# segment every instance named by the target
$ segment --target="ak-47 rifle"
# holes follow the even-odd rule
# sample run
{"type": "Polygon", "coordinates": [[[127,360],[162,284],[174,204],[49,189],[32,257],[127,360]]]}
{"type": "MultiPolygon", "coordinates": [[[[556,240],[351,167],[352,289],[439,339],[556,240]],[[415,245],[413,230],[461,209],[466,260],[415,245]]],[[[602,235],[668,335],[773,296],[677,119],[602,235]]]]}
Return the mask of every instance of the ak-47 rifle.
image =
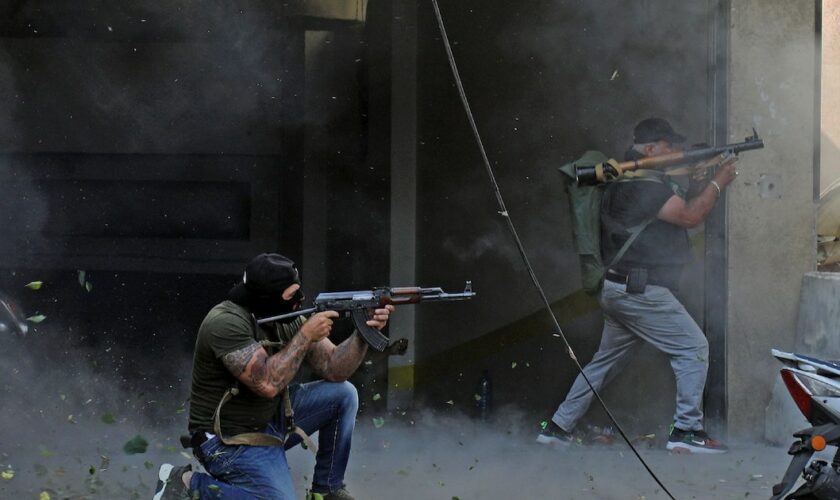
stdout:
{"type": "Polygon", "coordinates": [[[470,299],[476,295],[472,290],[471,281],[467,281],[464,292],[460,293],[447,293],[438,287],[431,288],[409,287],[379,287],[369,290],[320,293],[315,299],[312,307],[286,314],[257,320],[258,325],[309,314],[326,311],[337,311],[344,317],[350,316],[363,339],[374,349],[382,353],[388,346],[389,340],[378,330],[367,325],[369,311],[389,305],[395,306],[418,303],[422,301],[445,301],[470,299]]]}
{"type": "Polygon", "coordinates": [[[580,185],[589,185],[606,182],[617,178],[627,172],[639,169],[658,169],[691,163],[709,159],[719,155],[724,159],[729,155],[736,155],[740,152],[764,148],[764,143],[753,128],[753,136],[745,138],[743,142],[714,147],[700,147],[678,152],[661,155],[646,157],[635,160],[620,162],[613,160],[590,166],[575,166],[576,182],[580,185]]]}

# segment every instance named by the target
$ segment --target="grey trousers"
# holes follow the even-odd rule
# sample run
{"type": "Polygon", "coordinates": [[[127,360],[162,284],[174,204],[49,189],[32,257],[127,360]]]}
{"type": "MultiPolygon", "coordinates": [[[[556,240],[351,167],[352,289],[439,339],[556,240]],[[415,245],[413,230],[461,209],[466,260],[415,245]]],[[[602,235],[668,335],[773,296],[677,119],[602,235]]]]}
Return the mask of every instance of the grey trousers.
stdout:
{"type": "MultiPolygon", "coordinates": [[[[708,368],[708,343],[702,331],[683,306],[667,288],[648,285],[643,294],[627,294],[624,285],[606,281],[599,299],[605,318],[605,322],[599,347],[593,358],[584,368],[584,372],[596,390],[600,390],[624,368],[642,341],[646,341],[670,356],[670,363],[676,378],[676,408],[673,423],[682,430],[702,430],[702,399],[708,368]]],[[[568,394],[553,416],[552,421],[565,430],[570,432],[586,412],[594,396],[582,376],[578,375],[568,394]]]]}

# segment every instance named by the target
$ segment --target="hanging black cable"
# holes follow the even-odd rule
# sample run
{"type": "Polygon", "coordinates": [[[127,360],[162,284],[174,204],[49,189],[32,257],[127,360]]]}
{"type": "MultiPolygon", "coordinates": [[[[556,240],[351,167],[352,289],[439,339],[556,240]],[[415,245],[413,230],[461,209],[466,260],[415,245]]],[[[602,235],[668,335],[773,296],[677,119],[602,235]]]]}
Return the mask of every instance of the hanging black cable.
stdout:
{"type": "Polygon", "coordinates": [[[457,67],[437,0],[432,0],[438,25],[458,92],[464,108],[500,209],[499,213],[504,217],[532,281],[540,296],[545,307],[553,322],[556,333],[562,340],[573,363],[621,436],[650,475],[669,497],[673,500],[674,497],[657,476],[636,449],[584,372],[554,313],[541,285],[533,269],[505,204],[472,113],[457,67]]]}

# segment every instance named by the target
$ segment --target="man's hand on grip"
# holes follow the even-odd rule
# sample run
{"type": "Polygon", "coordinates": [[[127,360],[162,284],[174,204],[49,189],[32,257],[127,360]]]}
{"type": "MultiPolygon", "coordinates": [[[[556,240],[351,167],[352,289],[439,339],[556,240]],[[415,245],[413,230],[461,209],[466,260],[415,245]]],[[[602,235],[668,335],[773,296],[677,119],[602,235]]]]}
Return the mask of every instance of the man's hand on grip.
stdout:
{"type": "Polygon", "coordinates": [[[723,162],[715,175],[714,180],[722,187],[729,185],[734,180],[737,175],[737,171],[735,165],[738,160],[738,156],[732,156],[723,162]]]}
{"type": "Polygon", "coordinates": [[[305,321],[300,330],[300,334],[305,336],[311,342],[317,342],[330,335],[334,319],[339,318],[339,313],[335,311],[324,311],[313,315],[305,321]]]}

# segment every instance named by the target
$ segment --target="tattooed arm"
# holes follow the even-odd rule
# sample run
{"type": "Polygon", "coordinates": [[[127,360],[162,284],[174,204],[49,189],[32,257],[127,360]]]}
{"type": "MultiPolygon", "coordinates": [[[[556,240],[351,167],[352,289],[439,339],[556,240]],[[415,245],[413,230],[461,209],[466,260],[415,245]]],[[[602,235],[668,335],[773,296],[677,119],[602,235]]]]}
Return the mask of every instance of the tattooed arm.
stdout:
{"type": "MultiPolygon", "coordinates": [[[[358,333],[354,332],[351,336],[337,346],[328,338],[324,338],[311,346],[307,355],[307,360],[315,373],[326,380],[336,382],[347,380],[361,364],[367,351],[368,346],[358,333]]],[[[390,313],[394,308],[391,304],[384,308],[375,310],[372,319],[366,321],[368,325],[381,330],[387,323],[390,313]]]]}
{"type": "Polygon", "coordinates": [[[330,333],[334,317],[338,317],[338,313],[331,311],[315,314],[304,323],[297,335],[277,353],[271,356],[256,342],[245,347],[224,355],[222,361],[227,369],[242,383],[248,387],[255,393],[267,398],[276,397],[294,377],[307,353],[330,333]]]}

